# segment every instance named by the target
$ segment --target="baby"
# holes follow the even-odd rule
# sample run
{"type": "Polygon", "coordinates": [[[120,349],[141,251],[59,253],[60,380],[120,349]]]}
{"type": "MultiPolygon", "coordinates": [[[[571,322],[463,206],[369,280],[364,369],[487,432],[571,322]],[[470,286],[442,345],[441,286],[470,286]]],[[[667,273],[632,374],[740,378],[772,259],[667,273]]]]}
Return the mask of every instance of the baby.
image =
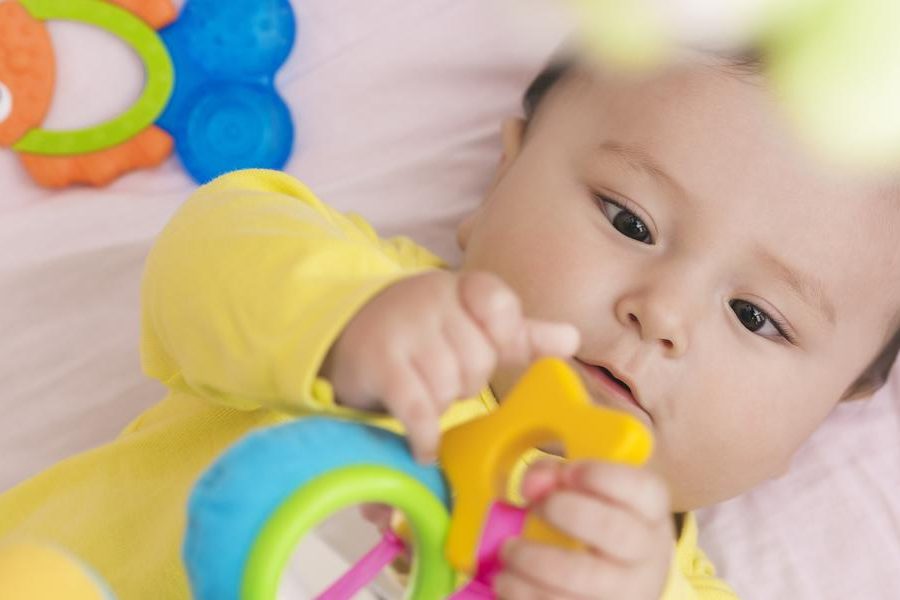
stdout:
{"type": "Polygon", "coordinates": [[[523,494],[540,517],[587,546],[587,551],[566,550],[518,540],[507,545],[495,589],[502,598],[733,598],[696,546],[696,526],[689,511],[735,495],[785,471],[794,452],[839,401],[867,395],[882,383],[897,351],[900,299],[900,252],[892,237],[900,212],[888,183],[835,171],[818,163],[793,141],[760,77],[744,66],[725,61],[676,65],[643,80],[588,69],[574,58],[552,66],[539,76],[526,95],[526,119],[511,119],[502,126],[503,156],[486,200],[458,229],[464,260],[459,270],[446,270],[437,258],[406,239],[380,240],[360,218],[335,213],[287,175],[260,171],[238,172],[205,186],[186,203],[162,234],[148,260],[143,290],[142,354],[145,371],[165,383],[171,393],[111,443],[62,463],[0,498],[0,535],[27,535],[54,540],[94,566],[122,598],[187,598],[189,589],[179,557],[186,499],[196,478],[228,445],[250,430],[314,411],[377,420],[387,413],[404,425],[417,458],[433,459],[441,427],[490,411],[535,356],[562,355],[580,373],[596,403],[625,411],[642,420],[656,438],[655,456],[644,469],[593,462],[537,462],[524,477],[523,494]]]}
{"type": "MultiPolygon", "coordinates": [[[[338,339],[323,370],[343,403],[362,409],[385,408],[406,424],[414,448],[429,457],[437,438],[437,418],[457,396],[475,393],[487,380],[499,398],[520,373],[508,363],[528,353],[568,353],[598,403],[631,412],[653,431],[658,446],[650,468],[637,470],[596,463],[535,465],[525,480],[525,492],[541,516],[594,551],[578,554],[518,540],[505,550],[506,571],[495,581],[499,596],[511,598],[658,598],[673,558],[671,517],[733,496],[786,470],[792,454],[839,401],[869,394],[883,383],[898,351],[899,283],[892,277],[900,258],[893,236],[900,209],[890,187],[832,171],[814,161],[789,137],[759,76],[746,64],[712,64],[676,67],[649,80],[629,80],[588,72],[576,63],[563,63],[545,70],[526,95],[527,120],[512,119],[503,125],[503,157],[493,186],[482,206],[460,225],[458,238],[465,257],[459,273],[435,272],[396,283],[360,310],[338,339]],[[551,321],[575,325],[570,331],[551,321]]],[[[705,566],[684,581],[699,598],[730,597],[725,587],[706,579],[705,566]]],[[[669,576],[670,597],[694,597],[669,576]]]]}

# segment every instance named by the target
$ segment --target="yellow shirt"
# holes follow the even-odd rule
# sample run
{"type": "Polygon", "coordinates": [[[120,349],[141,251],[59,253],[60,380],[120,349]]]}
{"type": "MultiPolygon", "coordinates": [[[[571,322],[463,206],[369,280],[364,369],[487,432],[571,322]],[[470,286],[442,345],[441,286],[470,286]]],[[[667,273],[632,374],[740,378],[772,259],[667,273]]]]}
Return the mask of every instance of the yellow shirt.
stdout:
{"type": "MultiPolygon", "coordinates": [[[[332,211],[296,180],[274,171],[242,171],[219,179],[197,191],[172,218],[148,257],[142,289],[142,363],[145,373],[163,382],[169,390],[168,397],[133,421],[115,441],[64,461],[0,497],[0,539],[32,538],[56,542],[93,567],[122,600],[188,598],[187,580],[180,558],[187,498],[196,479],[224,449],[251,430],[312,412],[367,418],[335,405],[329,384],[316,376],[329,348],[351,317],[375,294],[393,282],[423,270],[442,267],[438,258],[405,238],[381,240],[364,220],[332,211]]],[[[677,547],[665,600],[733,598],[697,548],[695,523],[689,518],[677,547]]],[[[484,413],[495,405],[489,394],[455,404],[444,420],[446,427],[484,413]]]]}

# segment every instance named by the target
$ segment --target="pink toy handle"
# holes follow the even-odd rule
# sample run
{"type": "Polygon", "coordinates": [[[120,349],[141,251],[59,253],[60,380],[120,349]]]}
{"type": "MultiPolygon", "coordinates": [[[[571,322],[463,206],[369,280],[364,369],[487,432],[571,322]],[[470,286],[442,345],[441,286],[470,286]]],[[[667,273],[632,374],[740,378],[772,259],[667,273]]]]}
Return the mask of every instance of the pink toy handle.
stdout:
{"type": "MultiPolygon", "coordinates": [[[[520,534],[523,530],[527,513],[525,509],[500,501],[493,503],[487,517],[478,550],[476,572],[471,581],[465,586],[450,596],[448,600],[493,600],[495,596],[492,589],[493,579],[502,567],[500,553],[505,541],[520,534]]],[[[387,566],[407,548],[404,541],[388,528],[383,535],[381,541],[323,593],[316,597],[316,600],[349,600],[355,594],[365,587],[387,566]]]]}
{"type": "Polygon", "coordinates": [[[358,592],[364,588],[386,567],[405,550],[406,546],[402,539],[389,529],[384,532],[381,541],[324,592],[316,597],[316,600],[349,600],[358,592]]]}
{"type": "Polygon", "coordinates": [[[493,600],[495,596],[492,587],[493,579],[502,568],[502,561],[500,555],[504,542],[510,538],[519,535],[523,530],[527,513],[525,509],[503,502],[498,501],[492,505],[487,517],[478,550],[476,572],[473,578],[468,584],[451,596],[449,600],[493,600]]]}

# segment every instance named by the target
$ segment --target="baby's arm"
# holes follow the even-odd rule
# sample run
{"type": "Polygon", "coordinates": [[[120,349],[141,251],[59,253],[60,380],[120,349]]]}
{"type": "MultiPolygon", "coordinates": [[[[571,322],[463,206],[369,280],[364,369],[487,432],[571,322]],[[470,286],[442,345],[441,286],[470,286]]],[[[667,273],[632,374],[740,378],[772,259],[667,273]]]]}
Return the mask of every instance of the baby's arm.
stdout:
{"type": "Polygon", "coordinates": [[[198,190],[177,213],[159,237],[148,258],[142,289],[142,363],[146,373],[173,387],[239,409],[275,408],[292,412],[316,411],[358,415],[360,409],[386,411],[408,426],[415,450],[422,456],[433,454],[439,413],[452,400],[481,390],[498,359],[523,360],[535,354],[573,353],[577,346],[577,333],[570,327],[525,321],[515,296],[496,278],[482,274],[457,275],[437,270],[440,260],[410,243],[381,241],[365,223],[332,210],[292,177],[269,171],[243,171],[226,176],[198,190]],[[326,356],[330,357],[322,373],[334,385],[328,386],[319,373],[326,356]],[[334,403],[334,389],[342,403],[334,403]]]}
{"type": "Polygon", "coordinates": [[[333,404],[330,388],[317,378],[319,368],[334,341],[359,308],[391,283],[440,265],[440,260],[423,251],[399,253],[379,239],[367,225],[328,208],[297,181],[283,174],[266,171],[243,171],[226,176],[198,190],[177,213],[159,237],[148,258],[142,288],[142,362],[145,372],[169,386],[239,409],[275,408],[293,412],[324,411],[352,413],[333,404]]]}

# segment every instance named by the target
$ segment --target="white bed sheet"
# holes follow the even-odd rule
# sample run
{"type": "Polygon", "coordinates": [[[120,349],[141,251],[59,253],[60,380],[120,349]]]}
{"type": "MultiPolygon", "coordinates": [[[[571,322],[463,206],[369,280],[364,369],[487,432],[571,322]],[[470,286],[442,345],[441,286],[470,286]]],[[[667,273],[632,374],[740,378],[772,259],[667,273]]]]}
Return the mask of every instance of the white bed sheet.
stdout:
{"type": "MultiPolygon", "coordinates": [[[[279,77],[279,87],[288,99],[297,125],[297,148],[287,170],[308,182],[322,197],[339,208],[363,213],[385,234],[407,232],[454,261],[453,222],[477,204],[499,154],[498,123],[503,116],[516,113],[523,88],[568,27],[550,6],[555,0],[300,0],[295,4],[300,30],[297,47],[279,77]],[[524,17],[520,8],[527,3],[540,12],[524,17]]],[[[174,159],[154,171],[131,174],[103,190],[78,189],[53,194],[32,186],[8,151],[0,154],[0,409],[0,491],[62,458],[111,438],[128,420],[162,395],[158,384],[141,377],[137,363],[138,285],[142,260],[153,237],[193,187],[174,159]]],[[[798,456],[792,474],[702,514],[703,542],[725,574],[748,599],[900,598],[900,392],[896,381],[873,401],[844,406],[798,456]]],[[[59,96],[50,123],[60,127],[104,115],[96,89],[118,93],[104,107],[124,105],[141,83],[135,60],[108,39],[77,27],[53,25],[53,35],[61,48],[59,96]],[[104,70],[90,66],[103,55],[104,70]]],[[[339,527],[329,532],[329,541],[342,548],[355,539],[339,527]]]]}

